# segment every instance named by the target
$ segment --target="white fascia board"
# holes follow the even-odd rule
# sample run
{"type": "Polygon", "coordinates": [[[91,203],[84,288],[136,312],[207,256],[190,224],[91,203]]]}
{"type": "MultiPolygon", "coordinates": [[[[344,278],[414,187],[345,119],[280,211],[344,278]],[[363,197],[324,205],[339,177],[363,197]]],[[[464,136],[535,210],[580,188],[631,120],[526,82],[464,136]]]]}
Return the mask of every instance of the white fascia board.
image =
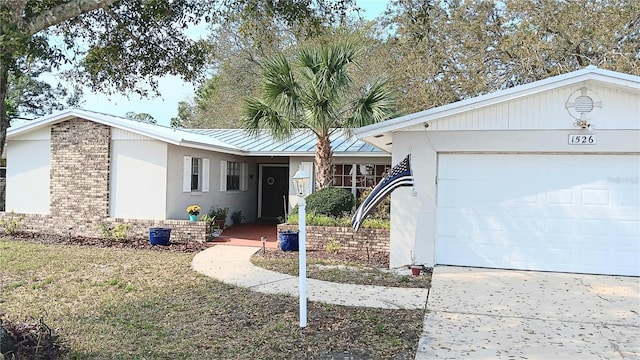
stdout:
{"type": "Polygon", "coordinates": [[[386,152],[342,152],[340,153],[335,153],[331,155],[334,157],[361,157],[365,158],[374,157],[386,157],[390,156],[390,154],[386,152]]]}
{"type": "Polygon", "coordinates": [[[13,129],[7,130],[7,138],[20,134],[25,133],[40,127],[47,125],[51,125],[76,118],[83,119],[124,130],[141,135],[149,137],[179,146],[181,139],[180,137],[168,137],[161,134],[149,131],[145,131],[137,128],[115,117],[97,113],[90,112],[78,109],[69,109],[46,116],[32,123],[13,129]]]}
{"type": "MultiPolygon", "coordinates": [[[[266,157],[270,156],[279,157],[314,157],[316,152],[248,152],[241,155],[260,157],[266,157]]],[[[391,155],[385,152],[338,152],[336,153],[332,153],[332,157],[361,157],[365,158],[372,157],[383,157],[391,155]]]]}
{"type": "Polygon", "coordinates": [[[142,123],[138,124],[131,121],[119,118],[114,116],[77,109],[70,109],[43,118],[33,123],[17,128],[12,131],[8,131],[7,137],[27,132],[42,126],[54,124],[75,118],[84,119],[130,132],[164,142],[178,146],[183,146],[240,155],[246,155],[245,151],[236,147],[207,136],[187,132],[177,129],[171,129],[163,127],[155,129],[156,125],[142,123]],[[183,135],[187,136],[192,139],[185,139],[183,135]],[[194,139],[201,140],[196,142],[194,139]]]}
{"type": "Polygon", "coordinates": [[[7,138],[20,134],[27,133],[32,130],[36,129],[47,124],[60,122],[68,120],[76,117],[71,110],[68,110],[56,113],[55,113],[24,125],[14,128],[9,128],[7,131],[7,138]]]}
{"type": "Polygon", "coordinates": [[[185,147],[218,152],[229,154],[242,156],[246,156],[250,155],[248,152],[234,148],[225,147],[217,146],[195,142],[189,141],[181,141],[175,145],[185,147]]]}
{"type": "Polygon", "coordinates": [[[587,68],[569,73],[552,77],[527,84],[525,84],[456,102],[378,123],[354,129],[354,133],[358,139],[363,140],[373,145],[370,141],[366,141],[365,138],[387,132],[391,132],[415,125],[439,119],[445,117],[485,107],[491,105],[527,96],[568,85],[589,81],[594,81],[623,88],[636,92],[640,91],[640,77],[592,67],[587,68]]]}

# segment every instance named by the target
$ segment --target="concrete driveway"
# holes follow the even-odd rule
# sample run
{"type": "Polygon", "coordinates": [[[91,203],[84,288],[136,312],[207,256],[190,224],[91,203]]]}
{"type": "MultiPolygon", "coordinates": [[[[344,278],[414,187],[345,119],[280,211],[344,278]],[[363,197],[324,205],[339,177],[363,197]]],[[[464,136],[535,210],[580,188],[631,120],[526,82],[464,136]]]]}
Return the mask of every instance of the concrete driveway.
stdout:
{"type": "Polygon", "coordinates": [[[640,278],[542,272],[450,267],[435,267],[431,291],[428,300],[423,335],[420,341],[416,359],[640,359],[640,278]]]}

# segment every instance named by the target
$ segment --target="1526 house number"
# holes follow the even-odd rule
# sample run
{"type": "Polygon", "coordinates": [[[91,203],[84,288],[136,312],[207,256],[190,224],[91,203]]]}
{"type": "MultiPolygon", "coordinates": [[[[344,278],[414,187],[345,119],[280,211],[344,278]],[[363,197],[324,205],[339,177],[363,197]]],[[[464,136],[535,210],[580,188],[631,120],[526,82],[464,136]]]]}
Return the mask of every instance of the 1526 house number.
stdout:
{"type": "Polygon", "coordinates": [[[585,135],[579,134],[581,135],[569,135],[568,142],[571,145],[595,145],[596,143],[596,135],[591,134],[589,135],[585,135]]]}

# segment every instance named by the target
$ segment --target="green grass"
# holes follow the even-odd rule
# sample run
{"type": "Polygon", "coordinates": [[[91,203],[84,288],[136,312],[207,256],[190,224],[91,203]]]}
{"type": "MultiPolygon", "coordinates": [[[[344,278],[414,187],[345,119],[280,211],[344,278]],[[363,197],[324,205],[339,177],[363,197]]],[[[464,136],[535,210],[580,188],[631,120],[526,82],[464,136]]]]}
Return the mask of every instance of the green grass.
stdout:
{"type": "Polygon", "coordinates": [[[55,329],[69,349],[71,359],[272,359],[343,358],[347,353],[353,358],[385,358],[412,359],[415,353],[424,315],[422,311],[368,309],[309,303],[308,314],[309,327],[301,330],[298,325],[298,303],[296,298],[255,293],[243,288],[230,286],[197,274],[189,268],[193,254],[80,246],[46,245],[10,240],[0,240],[0,313],[14,320],[43,317],[46,324],[55,329]]]}

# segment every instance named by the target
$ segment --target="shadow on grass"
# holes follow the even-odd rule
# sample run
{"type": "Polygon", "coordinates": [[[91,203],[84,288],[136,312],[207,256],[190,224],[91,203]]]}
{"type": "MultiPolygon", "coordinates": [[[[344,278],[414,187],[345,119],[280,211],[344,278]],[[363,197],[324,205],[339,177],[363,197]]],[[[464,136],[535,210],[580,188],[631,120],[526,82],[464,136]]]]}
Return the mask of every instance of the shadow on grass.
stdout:
{"type": "Polygon", "coordinates": [[[413,359],[422,327],[423,311],[416,311],[352,308],[311,303],[308,309],[309,326],[303,330],[298,327],[298,300],[287,296],[266,295],[230,286],[208,279],[198,279],[197,284],[176,286],[146,299],[103,305],[96,308],[82,322],[79,342],[84,349],[72,350],[71,359],[107,359],[124,357],[133,359],[242,358],[311,358],[322,359],[343,358],[358,359],[380,358],[413,359]],[[92,329],[83,329],[86,325],[92,329]]]}

